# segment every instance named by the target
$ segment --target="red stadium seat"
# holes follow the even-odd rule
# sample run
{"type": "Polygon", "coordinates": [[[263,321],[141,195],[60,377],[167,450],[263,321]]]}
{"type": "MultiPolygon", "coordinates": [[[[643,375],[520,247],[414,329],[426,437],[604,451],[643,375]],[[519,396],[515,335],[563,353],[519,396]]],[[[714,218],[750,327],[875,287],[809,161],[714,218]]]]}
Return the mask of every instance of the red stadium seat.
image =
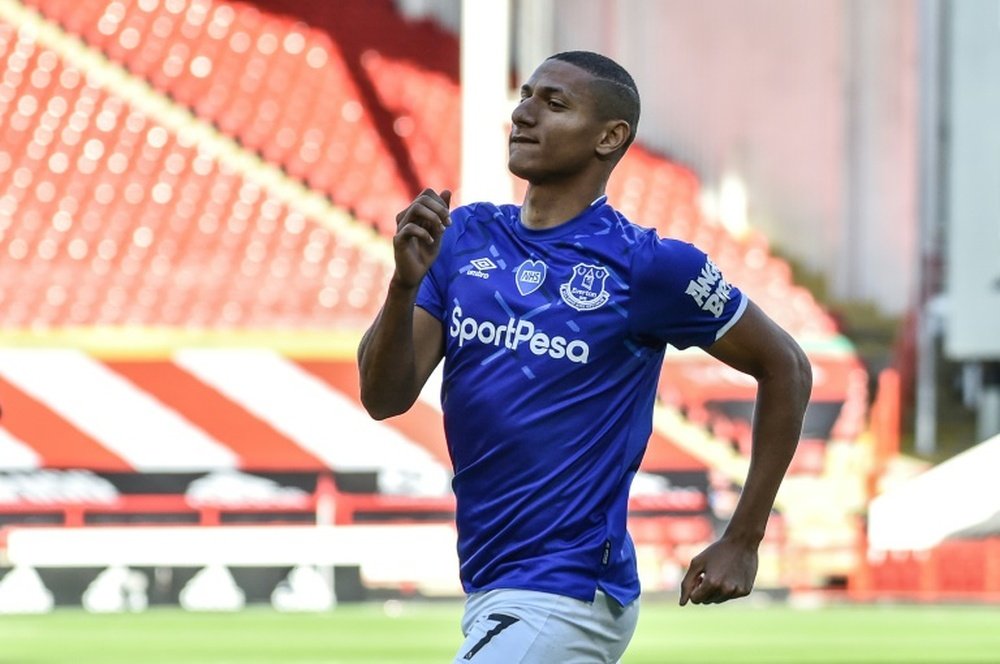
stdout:
{"type": "Polygon", "coordinates": [[[375,297],[387,277],[384,263],[361,258],[356,250],[343,247],[329,231],[291,211],[254,185],[179,143],[171,133],[134,110],[125,101],[85,83],[79,72],[30,42],[19,40],[7,29],[2,60],[14,89],[2,114],[3,155],[0,159],[0,214],[6,229],[2,245],[10,261],[0,280],[5,304],[0,320],[11,327],[73,325],[184,325],[193,327],[363,325],[374,315],[375,297]]]}
{"type": "Polygon", "coordinates": [[[31,0],[44,16],[57,18],[86,41],[175,99],[273,162],[290,167],[289,172],[300,177],[312,170],[302,167],[301,151],[315,155],[311,161],[337,174],[310,178],[310,184],[329,193],[335,202],[352,209],[363,210],[371,222],[391,220],[412,194],[363,107],[363,99],[336,47],[324,33],[287,18],[263,13],[251,5],[202,2],[168,3],[109,3],[90,0],[71,6],[57,0],[31,0]],[[363,167],[357,177],[369,179],[366,188],[341,174],[357,172],[356,162],[379,162],[377,174],[363,167]],[[346,136],[362,135],[364,148],[342,149],[346,136]],[[331,150],[327,135],[333,133],[336,148],[331,150]],[[321,105],[327,112],[316,113],[321,105]]]}

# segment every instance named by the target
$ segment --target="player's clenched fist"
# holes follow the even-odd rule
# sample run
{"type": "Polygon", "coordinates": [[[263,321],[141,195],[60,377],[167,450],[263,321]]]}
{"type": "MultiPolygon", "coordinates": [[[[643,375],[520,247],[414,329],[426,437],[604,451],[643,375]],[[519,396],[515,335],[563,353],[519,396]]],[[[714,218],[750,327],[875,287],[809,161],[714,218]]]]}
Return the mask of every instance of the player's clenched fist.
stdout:
{"type": "Polygon", "coordinates": [[[748,595],[752,589],[758,566],[757,545],[734,542],[724,536],[692,559],[691,564],[681,584],[680,606],[685,606],[689,600],[695,604],[706,604],[719,603],[748,595]]]}
{"type": "Polygon", "coordinates": [[[440,251],[440,240],[445,229],[450,223],[450,206],[451,192],[443,189],[439,194],[428,188],[423,191],[408,207],[396,216],[397,228],[394,238],[395,272],[393,278],[393,284],[401,288],[416,289],[440,251]]]}

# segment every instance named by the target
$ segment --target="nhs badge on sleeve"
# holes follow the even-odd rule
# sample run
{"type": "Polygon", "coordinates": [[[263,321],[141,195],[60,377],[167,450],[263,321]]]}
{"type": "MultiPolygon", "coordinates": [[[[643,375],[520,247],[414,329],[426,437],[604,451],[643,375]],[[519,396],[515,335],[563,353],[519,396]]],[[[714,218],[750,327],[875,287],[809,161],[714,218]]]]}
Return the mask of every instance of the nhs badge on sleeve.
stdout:
{"type": "Polygon", "coordinates": [[[518,290],[522,296],[526,296],[534,292],[540,288],[545,279],[547,271],[547,266],[542,260],[528,260],[523,262],[515,271],[515,280],[518,290]]]}
{"type": "Polygon", "coordinates": [[[610,294],[605,288],[605,282],[609,274],[608,268],[579,262],[573,269],[573,273],[569,281],[562,284],[560,288],[560,294],[564,302],[578,311],[586,311],[596,309],[605,304],[610,298],[610,294]]]}

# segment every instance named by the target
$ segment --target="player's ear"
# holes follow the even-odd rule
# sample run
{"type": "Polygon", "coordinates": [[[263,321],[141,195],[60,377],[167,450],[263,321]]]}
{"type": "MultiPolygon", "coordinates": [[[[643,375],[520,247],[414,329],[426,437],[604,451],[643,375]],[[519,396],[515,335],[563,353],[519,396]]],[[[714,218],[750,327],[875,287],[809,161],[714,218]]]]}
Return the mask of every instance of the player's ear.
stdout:
{"type": "Polygon", "coordinates": [[[627,121],[620,119],[606,121],[597,145],[595,149],[599,158],[603,160],[614,158],[627,142],[631,132],[631,129],[627,121]]]}

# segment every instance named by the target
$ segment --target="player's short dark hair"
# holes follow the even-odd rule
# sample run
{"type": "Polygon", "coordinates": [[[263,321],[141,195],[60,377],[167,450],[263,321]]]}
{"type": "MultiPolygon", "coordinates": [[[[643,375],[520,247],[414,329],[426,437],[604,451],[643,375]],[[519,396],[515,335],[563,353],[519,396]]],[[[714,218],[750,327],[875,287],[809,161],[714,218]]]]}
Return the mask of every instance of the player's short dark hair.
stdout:
{"type": "Polygon", "coordinates": [[[620,65],[612,59],[598,53],[587,51],[567,51],[552,55],[548,59],[566,62],[588,72],[594,77],[597,100],[600,108],[609,119],[623,119],[629,124],[630,134],[621,152],[626,150],[635,138],[639,119],[641,106],[639,93],[633,77],[620,65]]]}

